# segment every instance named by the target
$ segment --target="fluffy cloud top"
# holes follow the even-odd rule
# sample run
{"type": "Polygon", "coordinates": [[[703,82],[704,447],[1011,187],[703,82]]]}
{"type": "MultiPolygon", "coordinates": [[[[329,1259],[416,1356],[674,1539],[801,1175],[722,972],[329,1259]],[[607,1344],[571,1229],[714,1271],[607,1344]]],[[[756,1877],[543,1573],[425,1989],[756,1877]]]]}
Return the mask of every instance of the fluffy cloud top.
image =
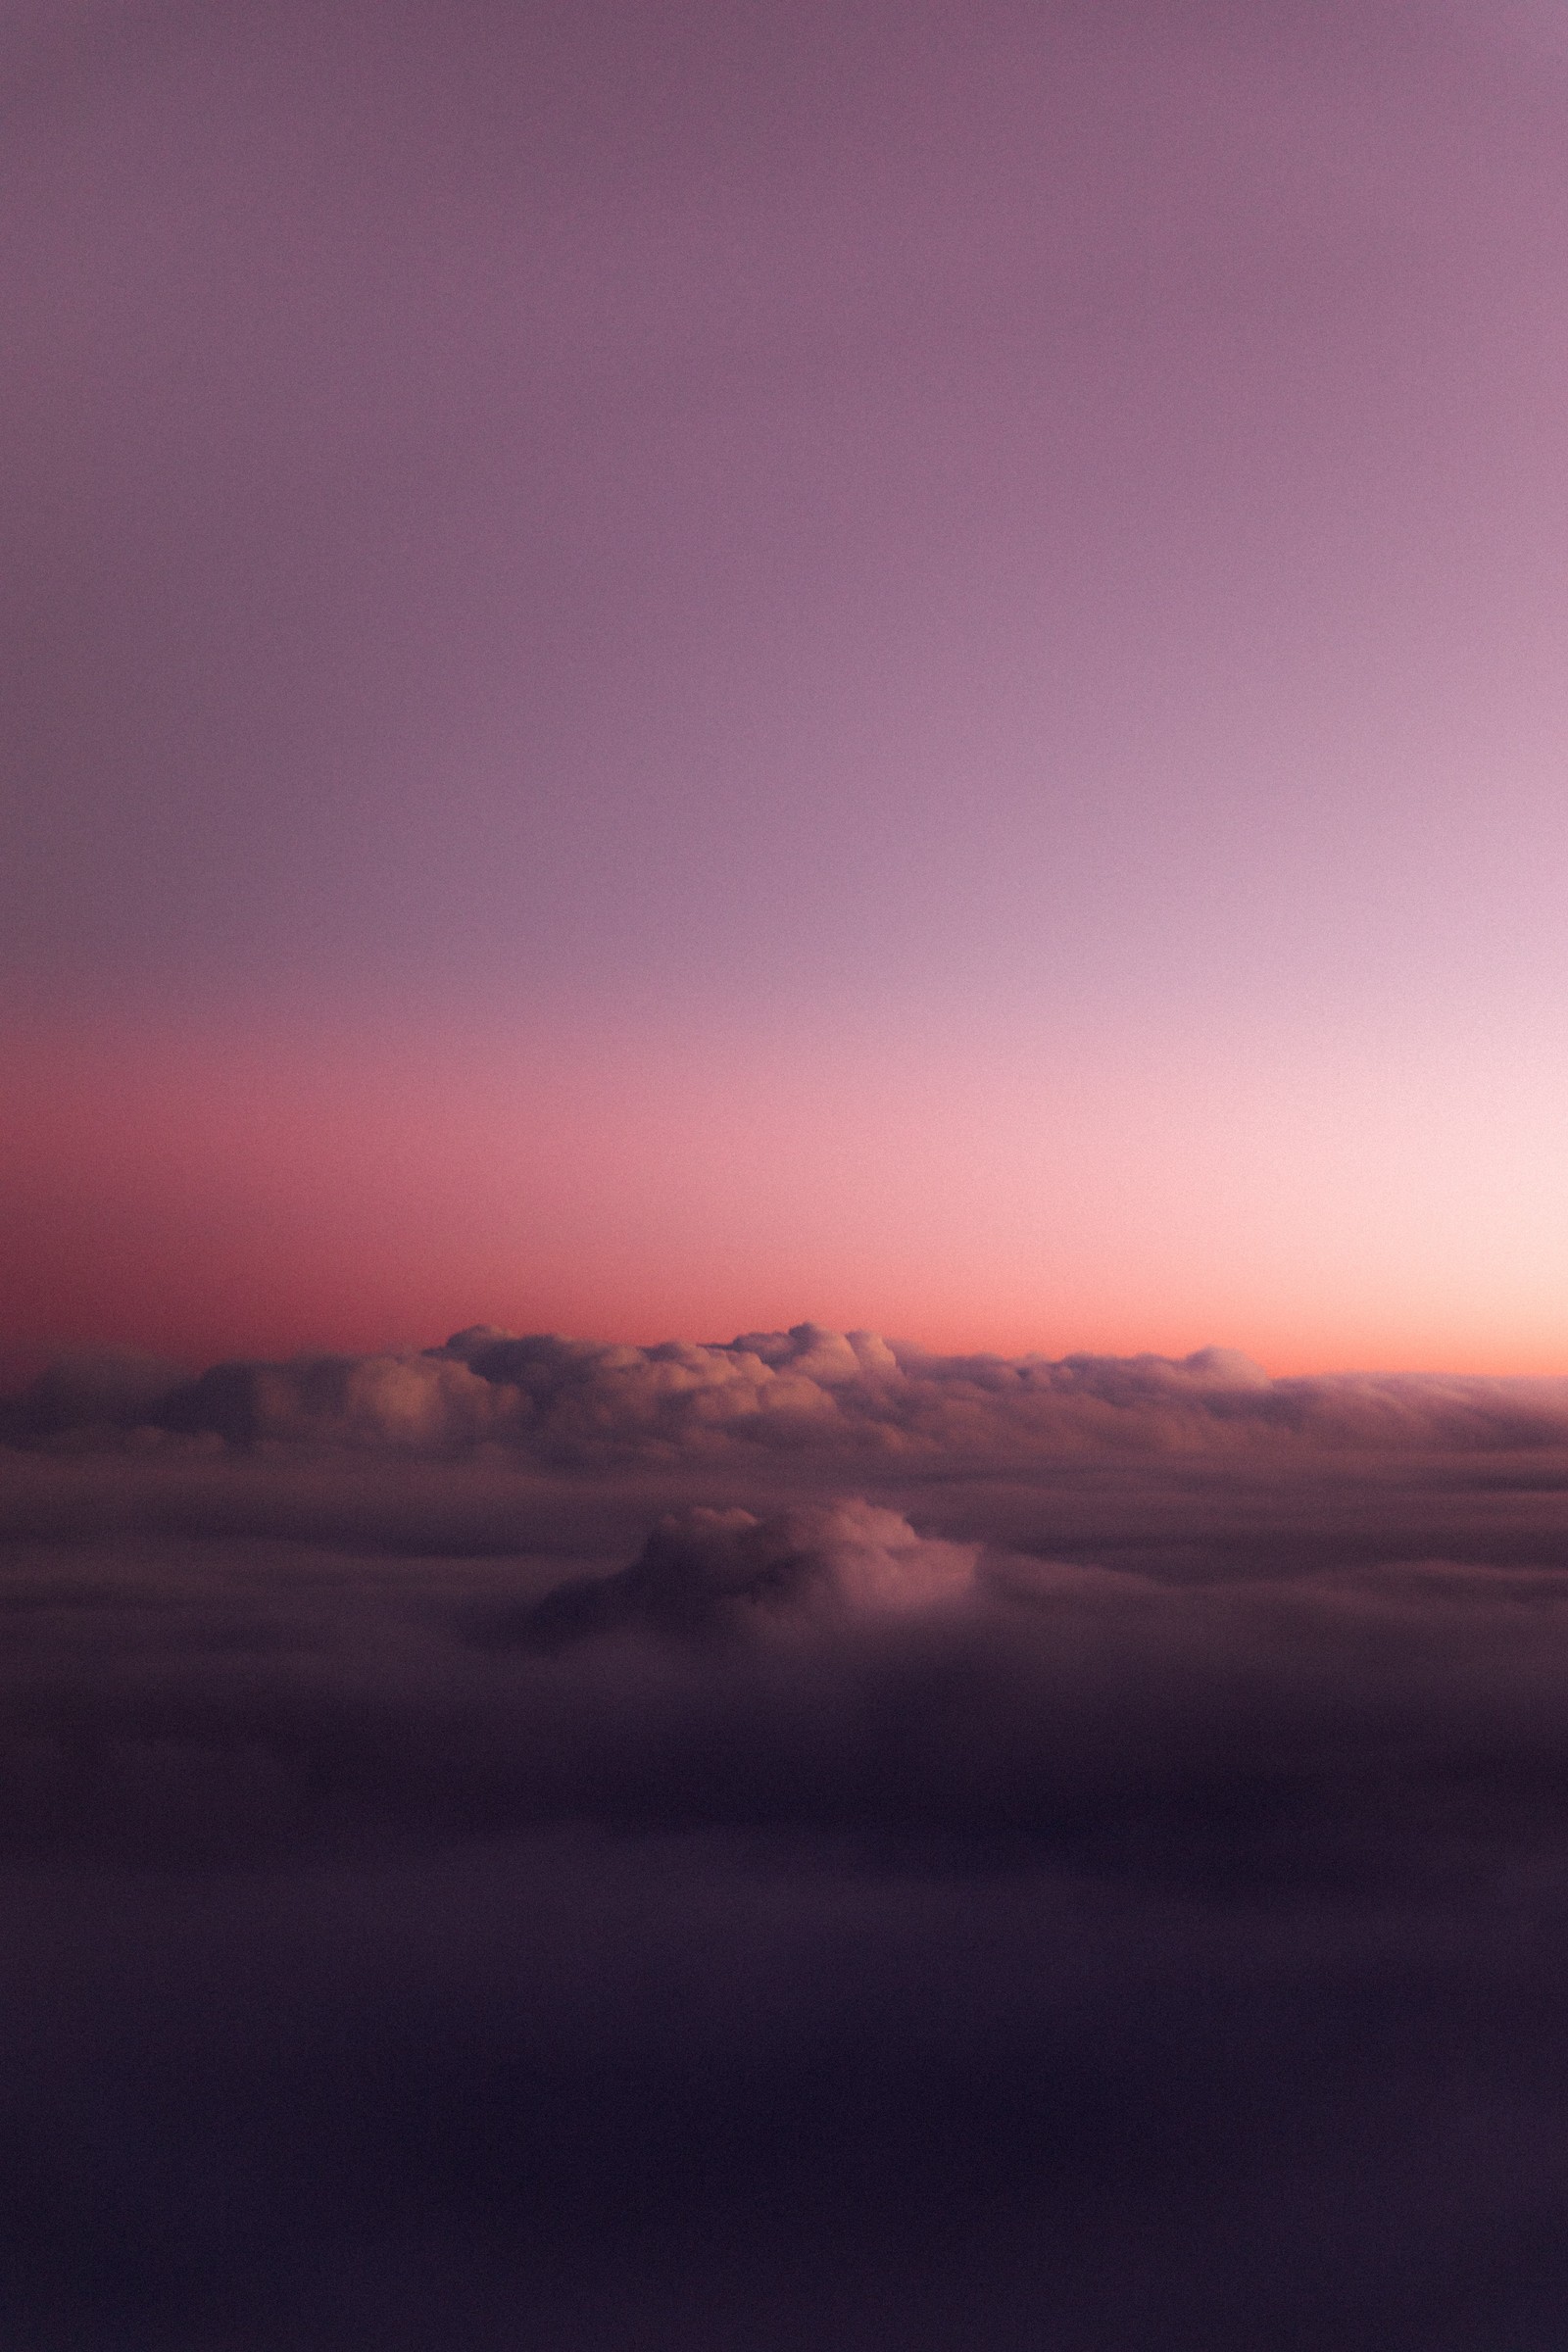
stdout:
{"type": "Polygon", "coordinates": [[[451,1455],[490,1446],[540,1464],[710,1459],[772,1450],[878,1459],[1326,1447],[1503,1449],[1568,1444],[1568,1381],[1357,1375],[1275,1380],[1242,1354],[1210,1348],[1185,1357],[944,1357],[805,1323],[785,1333],[746,1334],[724,1345],[615,1346],[470,1327],[438,1348],[409,1354],[224,1362],[184,1381],[136,1358],[106,1356],[53,1369],[2,1411],[0,1433],[16,1444],[91,1443],[127,1431],[221,1441],[233,1446],[282,1445],[451,1455]]]}
{"type": "Polygon", "coordinates": [[[961,1594],[971,1583],[979,1547],[917,1536],[905,1517],[857,1498],[761,1519],[743,1509],[716,1510],[700,1505],[662,1519],[630,1568],[608,1578],[574,1580],[557,1589],[528,1612],[520,1630],[524,1641],[550,1648],[628,1624],[679,1635],[781,1628],[801,1619],[847,1609],[905,1610],[961,1594]]]}

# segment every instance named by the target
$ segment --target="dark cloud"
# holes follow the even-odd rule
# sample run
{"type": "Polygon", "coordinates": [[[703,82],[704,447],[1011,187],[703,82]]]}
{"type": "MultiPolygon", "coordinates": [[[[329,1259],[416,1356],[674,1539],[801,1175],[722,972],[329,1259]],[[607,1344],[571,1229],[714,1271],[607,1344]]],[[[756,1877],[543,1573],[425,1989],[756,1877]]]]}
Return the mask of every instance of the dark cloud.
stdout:
{"type": "Polygon", "coordinates": [[[1502,1384],[1269,1384],[1230,1362],[937,1367],[808,1331],[714,1350],[599,1350],[480,1334],[407,1362],[231,1368],[187,1384],[97,1371],[16,1430],[0,1483],[0,2333],[28,2352],[406,2347],[974,2346],[1194,2352],[1477,2352],[1555,2345],[1568,2308],[1561,2101],[1568,2079],[1568,1456],[1502,1384]],[[807,1381],[830,1406],[757,1406],[798,1434],[758,1446],[660,1400],[807,1381]],[[997,1395],[1016,1436],[1027,1397],[1056,1398],[1078,1435],[986,1461],[967,1415],[997,1395]],[[514,1435],[452,1437],[420,1400],[494,1396],[514,1435]],[[1358,1444],[1310,1434],[1356,1398],[1358,1444]],[[963,1435],[944,1449],[930,1432],[960,1403],[963,1435]],[[798,1436],[809,1413],[842,1433],[825,1446],[798,1436]]]}
{"type": "Polygon", "coordinates": [[[123,1349],[98,1349],[64,1356],[49,1365],[21,1396],[0,1405],[0,1437],[23,1443],[76,1437],[91,1439],[149,1424],[181,1380],[180,1369],[167,1360],[123,1349]]]}

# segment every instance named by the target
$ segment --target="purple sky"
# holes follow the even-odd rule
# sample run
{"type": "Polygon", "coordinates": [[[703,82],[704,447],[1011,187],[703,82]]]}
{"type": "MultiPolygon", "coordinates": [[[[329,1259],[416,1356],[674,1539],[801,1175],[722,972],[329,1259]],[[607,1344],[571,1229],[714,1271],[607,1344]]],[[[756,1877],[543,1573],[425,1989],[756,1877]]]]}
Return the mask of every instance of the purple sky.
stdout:
{"type": "MultiPolygon", "coordinates": [[[[1192,1134],[1147,1133],[1122,1162],[1140,1212],[1155,1217],[1172,1157],[1222,1162],[1237,1124],[1265,1133],[1257,1183],[1286,1183],[1325,1120],[1412,1085],[1423,1103],[1382,1159],[1391,1196],[1438,1185],[1411,1283],[1432,1286],[1506,1223],[1560,1283],[1561,1218],[1536,1201],[1559,1161],[1568,616],[1568,47],[1556,10],[1460,6],[685,6],[313,5],[30,7],[2,35],[8,707],[0,947],[11,1001],[50,1034],[115,1012],[167,1059],[172,1016],[247,1028],[326,1018],[466,1041],[598,1029],[656,1045],[720,1033],[721,1060],[821,1036],[867,1070],[929,1053],[921,1120],[940,1128],[956,1072],[1002,1053],[1015,1091],[1086,1056],[1137,1102],[1150,1064],[1192,1073],[1192,1134]]],[[[1270,1288],[1213,1281],[1184,1337],[1274,1348],[1322,1277],[1306,1243],[1270,1288]]],[[[1312,1200],[1352,1346],[1354,1180],[1343,1166],[1312,1200]]],[[[1545,1343],[1508,1299],[1452,1324],[1473,1354],[1538,1360],[1545,1343]]],[[[972,1292],[974,1339],[1021,1270],[1002,1245],[972,1292]]],[[[1442,1347],[1396,1313],[1365,1344],[1442,1347]]],[[[676,1089],[683,1120],[708,1082],[694,1064],[676,1089]]],[[[913,1233],[906,1329],[921,1318],[913,1233]]],[[[740,1257],[778,1272],[760,1231],[740,1257]]]]}

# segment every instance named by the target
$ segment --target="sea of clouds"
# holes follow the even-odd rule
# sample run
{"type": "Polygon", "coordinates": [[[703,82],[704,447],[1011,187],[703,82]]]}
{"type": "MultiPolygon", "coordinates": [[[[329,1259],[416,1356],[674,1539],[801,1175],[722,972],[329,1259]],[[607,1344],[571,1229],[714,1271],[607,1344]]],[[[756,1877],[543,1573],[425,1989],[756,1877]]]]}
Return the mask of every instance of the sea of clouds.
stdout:
{"type": "Polygon", "coordinates": [[[1568,2319],[1568,1394],[1562,1384],[1384,1379],[1272,1381],[1240,1358],[939,1359],[808,1327],[716,1347],[611,1348],[471,1330],[428,1353],[221,1365],[197,1375],[112,1355],[58,1366],[8,1406],[0,1457],[0,2338],[24,2352],[274,2352],[274,2348],[878,2346],[1194,2352],[1547,2352],[1568,2319]]]}

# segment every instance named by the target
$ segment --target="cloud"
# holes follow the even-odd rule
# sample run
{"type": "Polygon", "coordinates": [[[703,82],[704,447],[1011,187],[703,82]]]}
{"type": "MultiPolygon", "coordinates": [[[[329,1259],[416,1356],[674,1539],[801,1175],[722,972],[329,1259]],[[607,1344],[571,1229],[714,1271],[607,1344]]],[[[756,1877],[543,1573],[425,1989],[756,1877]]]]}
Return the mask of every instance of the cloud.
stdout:
{"type": "Polygon", "coordinates": [[[51,1370],[0,1413],[0,1433],[14,1444],[121,1442],[128,1429],[145,1445],[162,1437],[440,1456],[493,1447],[540,1465],[706,1461],[769,1452],[894,1460],[1207,1451],[1227,1456],[1287,1451],[1542,1448],[1568,1443],[1568,1381],[1352,1374],[1277,1380],[1237,1352],[1208,1348],[1186,1357],[944,1357],[805,1323],[785,1333],[748,1334],[722,1345],[617,1346],[472,1327],[420,1353],[222,1362],[186,1381],[124,1358],[51,1370]]]}
{"type": "Polygon", "coordinates": [[[642,1625],[674,1637],[776,1629],[802,1617],[856,1608],[891,1610],[917,1608],[966,1592],[972,1578],[978,1547],[919,1538],[903,1516],[855,1498],[763,1519],[742,1509],[715,1510],[700,1506],[666,1517],[653,1531],[634,1564],[614,1576],[568,1581],[532,1607],[518,1628],[520,1640],[546,1649],[624,1626],[642,1625]]]}
{"type": "Polygon", "coordinates": [[[1568,2072],[1567,1470],[1500,1386],[1274,1383],[1222,1358],[1023,1367],[881,1355],[803,1329],[715,1349],[616,1350],[471,1333],[435,1355],[223,1368],[164,1389],[152,1437],[133,1436],[149,1383],[94,1372],[7,1452],[0,1509],[0,2316],[7,2341],[55,2349],[479,2346],[872,2346],[1255,2352],[1308,2339],[1356,2352],[1465,2352],[1554,2341],[1568,2298],[1558,2086],[1568,2072]],[[805,1379],[830,1402],[685,1422],[698,1398],[805,1379]],[[989,1457],[969,1442],[974,1415],[1025,1437],[989,1457]],[[772,1410],[787,1440],[743,1436],[772,1410]]]}
{"type": "Polygon", "coordinates": [[[183,1377],[178,1367],[167,1360],[126,1349],[106,1348],[69,1353],[48,1366],[19,1397],[0,1407],[0,1441],[9,1436],[23,1443],[73,1435],[110,1434],[149,1423],[183,1377]]]}
{"type": "Polygon", "coordinates": [[[539,1480],[481,1458],[410,1472],[338,1456],[323,1474],[285,1449],[267,1456],[33,1457],[40,1483],[12,1493],[1,1601],[12,1636],[0,1687],[0,1852],[135,1857],[172,1869],[575,1828],[792,1837],[935,1856],[1033,1855],[1030,1867],[1203,1895],[1217,1870],[1316,1896],[1353,1880],[1442,1885],[1460,1816],[1487,1869],[1510,1867],[1561,1833],[1568,1754],[1557,1699],[1568,1662],[1568,1550],[1553,1484],[1368,1485],[1357,1469],[1268,1483],[1092,1475],[1066,1494],[1050,1465],[1033,1485],[939,1482],[876,1499],[775,1487],[766,1499],[659,1502],[642,1474],[539,1480]]]}

